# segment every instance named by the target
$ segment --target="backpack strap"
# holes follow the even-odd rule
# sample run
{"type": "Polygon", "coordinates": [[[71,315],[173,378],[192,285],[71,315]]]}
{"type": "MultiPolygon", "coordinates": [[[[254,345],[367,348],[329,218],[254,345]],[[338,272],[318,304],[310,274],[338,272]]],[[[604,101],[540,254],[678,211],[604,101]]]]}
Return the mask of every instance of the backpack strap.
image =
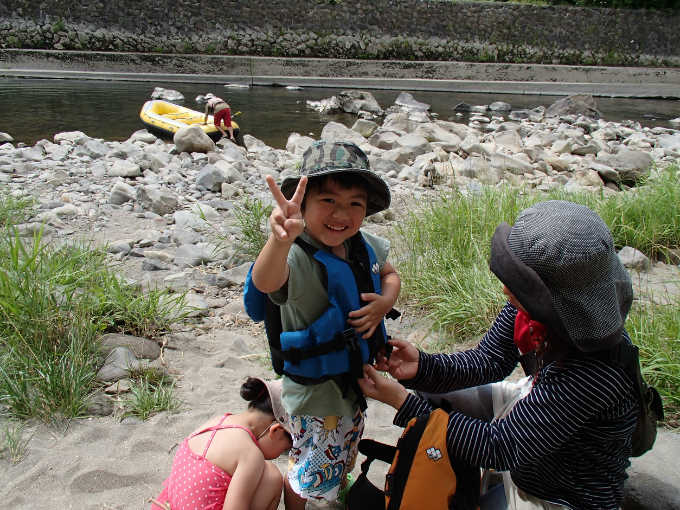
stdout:
{"type": "Polygon", "coordinates": [[[622,340],[618,344],[608,351],[608,358],[611,363],[625,372],[631,381],[639,403],[639,413],[632,439],[632,456],[637,457],[650,450],[654,445],[657,433],[657,422],[664,419],[663,402],[656,388],[647,384],[641,373],[639,357],[639,348],[631,342],[627,333],[624,329],[622,340]]]}

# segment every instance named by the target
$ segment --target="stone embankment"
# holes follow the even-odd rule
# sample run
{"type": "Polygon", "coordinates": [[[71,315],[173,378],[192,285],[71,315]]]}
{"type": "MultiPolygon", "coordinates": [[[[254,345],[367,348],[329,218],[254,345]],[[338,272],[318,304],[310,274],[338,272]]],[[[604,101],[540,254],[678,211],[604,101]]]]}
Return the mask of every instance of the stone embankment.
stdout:
{"type": "Polygon", "coordinates": [[[504,62],[579,65],[640,66],[677,66],[679,51],[675,27],[680,24],[678,12],[671,10],[585,8],[572,6],[544,6],[507,2],[456,2],[429,0],[399,0],[288,1],[254,0],[247,2],[200,3],[184,0],[151,3],[132,0],[94,4],[86,0],[35,2],[24,0],[6,0],[0,4],[0,48],[12,48],[90,51],[176,53],[212,55],[249,55],[292,58],[301,57],[427,61],[504,62]]]}
{"type": "MultiPolygon", "coordinates": [[[[43,228],[46,238],[59,242],[82,239],[105,245],[113,260],[119,261],[126,275],[147,287],[159,285],[186,292],[202,330],[223,329],[242,308],[239,288],[249,261],[238,248],[242,238],[233,216],[234,204],[246,196],[271,201],[263,176],[269,173],[279,179],[296,172],[302,154],[314,139],[291,132],[285,150],[270,147],[252,135],[245,135],[243,148],[223,139],[215,145],[208,137],[176,137],[173,145],[142,129],[121,143],[95,139],[79,131],[61,133],[30,146],[14,145],[8,134],[0,134],[0,184],[15,196],[31,194],[40,206],[35,217],[17,227],[20,234],[27,237],[43,228]]],[[[397,217],[441,192],[455,189],[466,195],[480,192],[484,186],[507,186],[539,191],[562,190],[610,194],[629,193],[641,178],[653,178],[660,169],[680,161],[680,132],[670,128],[643,128],[636,122],[613,123],[601,118],[593,99],[582,95],[561,100],[546,109],[513,110],[505,103],[457,106],[473,113],[468,124],[437,120],[428,113],[428,107],[405,92],[386,110],[368,92],[350,91],[307,106],[325,111],[336,108],[358,115],[352,128],[330,121],[319,138],[354,141],[368,153],[372,168],[387,180],[393,193],[393,208],[371,217],[366,227],[388,235],[397,217]]],[[[634,459],[624,509],[680,508],[679,477],[668,454],[680,452],[677,434],[662,431],[656,449],[639,459],[634,459]]],[[[638,290],[650,299],[659,299],[640,287],[648,274],[664,274],[678,282],[677,261],[667,264],[647,260],[629,248],[620,255],[631,271],[639,271],[638,290]]],[[[114,365],[135,363],[135,355],[119,344],[114,351],[122,355],[103,367],[100,377],[109,382],[125,375],[114,365]]],[[[104,414],[111,409],[104,394],[98,401],[104,414]]]]}

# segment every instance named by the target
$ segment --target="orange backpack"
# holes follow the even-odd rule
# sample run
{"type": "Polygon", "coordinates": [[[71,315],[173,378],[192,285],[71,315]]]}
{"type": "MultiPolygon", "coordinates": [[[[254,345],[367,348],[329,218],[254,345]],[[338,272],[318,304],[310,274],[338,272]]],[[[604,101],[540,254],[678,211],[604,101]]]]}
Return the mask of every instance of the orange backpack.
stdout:
{"type": "Polygon", "coordinates": [[[375,510],[381,508],[388,510],[448,510],[474,510],[478,508],[480,489],[480,469],[449,458],[446,443],[448,414],[441,409],[436,409],[429,415],[411,419],[395,447],[367,439],[360,440],[359,451],[367,456],[361,467],[361,474],[351,488],[346,501],[347,510],[375,510]],[[391,464],[385,480],[385,491],[378,489],[368,480],[367,475],[371,463],[375,458],[391,464]]]}

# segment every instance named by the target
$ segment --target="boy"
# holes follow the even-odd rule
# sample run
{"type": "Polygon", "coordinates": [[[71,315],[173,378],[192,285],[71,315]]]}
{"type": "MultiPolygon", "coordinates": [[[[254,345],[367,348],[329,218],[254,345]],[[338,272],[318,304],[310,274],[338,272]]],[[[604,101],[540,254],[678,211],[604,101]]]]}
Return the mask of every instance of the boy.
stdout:
{"type": "Polygon", "coordinates": [[[294,351],[305,353],[310,344],[315,350],[326,338],[346,342],[340,350],[332,350],[301,363],[289,362],[284,366],[283,387],[283,403],[290,416],[294,441],[291,453],[291,468],[285,481],[284,501],[287,510],[303,510],[308,498],[336,501],[355,462],[358,442],[363,432],[365,402],[356,381],[362,374],[360,364],[370,359],[386,343],[383,320],[395,303],[400,289],[400,278],[392,265],[386,260],[389,247],[387,240],[359,231],[365,217],[389,207],[390,193],[387,184],[370,169],[367,157],[355,144],[321,141],[311,145],[303,155],[300,177],[285,179],[280,190],[271,176],[265,178],[277,204],[270,217],[271,235],[252,268],[252,280],[256,288],[269,294],[272,301],[280,306],[282,328],[281,343],[284,354],[294,351]],[[375,292],[364,292],[366,279],[373,279],[375,292]],[[368,255],[370,262],[359,262],[361,250],[368,255]],[[356,303],[349,308],[343,301],[356,303]]]}
{"type": "Polygon", "coordinates": [[[221,98],[215,96],[211,93],[209,93],[205,96],[207,100],[205,107],[203,124],[207,124],[209,114],[212,114],[214,118],[214,124],[221,133],[223,137],[227,137],[227,133],[222,126],[222,122],[223,120],[229,134],[229,138],[234,142],[233,127],[231,121],[231,110],[229,104],[221,98]]]}

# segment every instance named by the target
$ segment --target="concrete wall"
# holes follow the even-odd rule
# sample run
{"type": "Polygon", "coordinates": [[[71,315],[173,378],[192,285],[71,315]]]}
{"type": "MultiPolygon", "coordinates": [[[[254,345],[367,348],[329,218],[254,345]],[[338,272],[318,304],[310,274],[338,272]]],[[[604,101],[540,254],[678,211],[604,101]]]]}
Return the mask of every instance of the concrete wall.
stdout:
{"type": "Polygon", "coordinates": [[[680,60],[679,12],[548,7],[518,4],[407,0],[294,0],[203,1],[173,0],[142,1],[138,0],[97,1],[83,0],[36,2],[32,0],[3,0],[0,4],[0,48],[23,48],[194,53],[213,54],[419,60],[460,60],[464,61],[602,65],[677,65],[680,60]]]}

